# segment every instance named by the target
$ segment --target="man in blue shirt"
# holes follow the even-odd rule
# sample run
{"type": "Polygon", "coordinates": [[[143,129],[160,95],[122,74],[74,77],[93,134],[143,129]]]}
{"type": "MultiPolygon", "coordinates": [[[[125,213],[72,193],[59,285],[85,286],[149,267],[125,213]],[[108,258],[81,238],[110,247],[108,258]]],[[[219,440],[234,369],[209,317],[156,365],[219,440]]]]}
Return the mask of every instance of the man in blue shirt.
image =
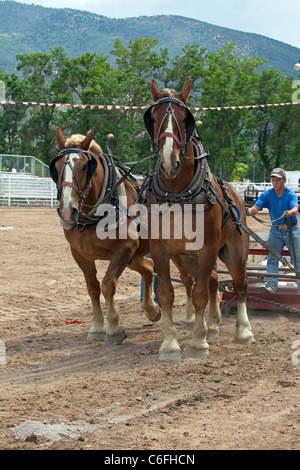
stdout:
{"type": "MultiPolygon", "coordinates": [[[[298,212],[298,199],[296,194],[290,189],[285,186],[286,180],[286,174],[284,170],[280,168],[275,168],[271,173],[271,180],[273,187],[260,195],[255,204],[248,210],[254,215],[263,208],[268,208],[272,224],[268,239],[268,243],[272,247],[280,254],[285,245],[293,256],[292,241],[289,232],[286,215],[290,217],[290,221],[295,253],[294,258],[292,262],[297,271],[300,271],[300,229],[298,225],[297,210],[298,212]]],[[[279,261],[275,256],[269,253],[267,263],[267,273],[278,274],[279,261]]],[[[260,290],[265,293],[272,293],[277,291],[278,285],[278,278],[272,278],[268,277],[266,286],[261,286],[260,290]]],[[[300,293],[300,281],[298,278],[297,283],[297,293],[300,293]]]]}

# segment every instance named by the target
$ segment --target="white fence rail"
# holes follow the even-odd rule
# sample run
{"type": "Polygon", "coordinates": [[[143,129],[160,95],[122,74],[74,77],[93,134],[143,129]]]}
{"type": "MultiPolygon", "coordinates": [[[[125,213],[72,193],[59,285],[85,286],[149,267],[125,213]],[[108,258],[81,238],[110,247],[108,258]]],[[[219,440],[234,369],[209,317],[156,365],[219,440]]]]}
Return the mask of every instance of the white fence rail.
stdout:
{"type": "MultiPolygon", "coordinates": [[[[53,182],[51,178],[42,178],[35,176],[22,173],[0,173],[0,205],[15,206],[27,205],[38,206],[40,205],[53,207],[57,205],[57,191],[55,183],[53,182]]],[[[244,192],[249,186],[257,189],[259,194],[263,191],[272,187],[271,183],[231,183],[244,199],[244,192]]],[[[298,185],[290,185],[288,186],[296,192],[300,203],[300,194],[298,185]]]]}
{"type": "MultiPolygon", "coordinates": [[[[240,183],[234,182],[229,183],[237,190],[244,199],[245,191],[250,188],[254,190],[257,190],[258,194],[259,197],[260,193],[273,187],[271,182],[254,183],[250,182],[242,182],[240,183]]],[[[286,184],[286,186],[293,190],[297,195],[298,199],[298,203],[300,204],[300,189],[299,184],[286,184]]]]}
{"type": "Polygon", "coordinates": [[[57,191],[55,183],[49,178],[41,178],[34,176],[17,173],[14,174],[0,174],[0,205],[15,206],[28,205],[37,206],[41,205],[54,207],[57,203],[56,196],[57,198],[57,191]]]}

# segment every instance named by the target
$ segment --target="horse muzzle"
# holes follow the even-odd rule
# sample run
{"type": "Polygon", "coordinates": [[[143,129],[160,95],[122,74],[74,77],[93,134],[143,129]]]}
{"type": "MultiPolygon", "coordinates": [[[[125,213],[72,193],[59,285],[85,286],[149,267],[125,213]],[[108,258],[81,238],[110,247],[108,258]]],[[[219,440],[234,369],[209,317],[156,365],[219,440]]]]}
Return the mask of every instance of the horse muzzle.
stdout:
{"type": "Polygon", "coordinates": [[[160,165],[162,173],[164,174],[166,178],[171,179],[172,179],[176,178],[180,170],[181,164],[179,160],[175,160],[177,161],[172,161],[171,165],[169,162],[161,161],[161,165],[160,165]]]}
{"type": "Polygon", "coordinates": [[[59,207],[57,210],[59,216],[63,221],[68,223],[72,223],[76,224],[78,221],[78,210],[76,207],[68,205],[70,206],[68,207],[62,207],[64,208],[59,207]]]}

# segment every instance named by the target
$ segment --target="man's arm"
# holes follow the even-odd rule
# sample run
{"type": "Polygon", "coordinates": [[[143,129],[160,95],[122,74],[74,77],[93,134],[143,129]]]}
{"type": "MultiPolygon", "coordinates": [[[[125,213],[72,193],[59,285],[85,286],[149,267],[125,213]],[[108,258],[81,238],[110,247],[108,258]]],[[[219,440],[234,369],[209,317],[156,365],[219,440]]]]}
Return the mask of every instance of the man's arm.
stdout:
{"type": "MultiPolygon", "coordinates": [[[[252,215],[256,215],[259,210],[260,212],[261,208],[261,207],[255,205],[253,206],[252,207],[248,209],[248,213],[249,211],[252,215]]],[[[246,210],[246,214],[249,215],[247,212],[246,210]]]]}
{"type": "Polygon", "coordinates": [[[298,207],[296,206],[291,209],[283,212],[285,215],[293,216],[296,216],[297,215],[298,207]]]}

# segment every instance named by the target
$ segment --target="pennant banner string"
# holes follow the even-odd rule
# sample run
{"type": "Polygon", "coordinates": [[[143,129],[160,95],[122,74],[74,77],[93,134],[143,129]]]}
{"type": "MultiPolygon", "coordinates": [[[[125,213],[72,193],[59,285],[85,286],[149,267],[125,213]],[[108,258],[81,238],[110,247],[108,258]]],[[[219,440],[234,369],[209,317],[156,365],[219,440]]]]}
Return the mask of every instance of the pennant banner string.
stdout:
{"type": "MultiPolygon", "coordinates": [[[[4,100],[0,100],[0,105],[7,105],[5,104],[16,105],[33,106],[62,108],[63,107],[78,109],[85,109],[114,110],[135,110],[139,109],[142,110],[147,109],[147,106],[143,106],[117,105],[110,105],[88,104],[76,104],[60,103],[26,102],[28,101],[20,102],[10,101],[4,100]]],[[[300,104],[300,100],[298,101],[282,103],[275,103],[252,105],[246,105],[226,106],[204,107],[192,107],[193,110],[197,111],[216,110],[220,111],[224,109],[230,109],[234,110],[239,109],[246,109],[263,108],[275,106],[286,106],[300,104]]]]}

